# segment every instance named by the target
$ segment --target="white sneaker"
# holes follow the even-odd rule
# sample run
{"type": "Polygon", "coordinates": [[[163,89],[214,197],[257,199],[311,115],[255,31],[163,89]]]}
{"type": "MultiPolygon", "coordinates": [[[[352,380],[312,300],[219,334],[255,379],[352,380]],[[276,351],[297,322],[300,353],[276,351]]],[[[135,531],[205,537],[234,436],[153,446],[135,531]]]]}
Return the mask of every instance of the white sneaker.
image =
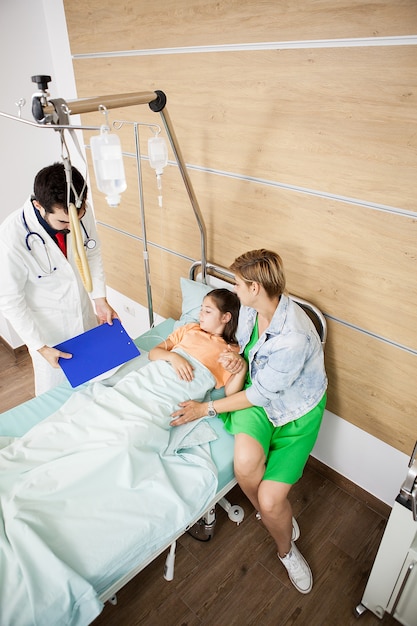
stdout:
{"type": "MultiPolygon", "coordinates": [[[[291,539],[293,542],[297,540],[300,536],[300,531],[299,526],[295,518],[293,516],[292,518],[292,535],[291,539]]],[[[255,516],[257,520],[261,520],[262,519],[261,515],[262,514],[258,511],[255,516]]]]}
{"type": "Polygon", "coordinates": [[[300,593],[306,594],[311,591],[313,584],[312,574],[308,564],[295,545],[292,541],[290,551],[283,559],[278,555],[279,558],[287,570],[290,579],[292,583],[300,593]]]}

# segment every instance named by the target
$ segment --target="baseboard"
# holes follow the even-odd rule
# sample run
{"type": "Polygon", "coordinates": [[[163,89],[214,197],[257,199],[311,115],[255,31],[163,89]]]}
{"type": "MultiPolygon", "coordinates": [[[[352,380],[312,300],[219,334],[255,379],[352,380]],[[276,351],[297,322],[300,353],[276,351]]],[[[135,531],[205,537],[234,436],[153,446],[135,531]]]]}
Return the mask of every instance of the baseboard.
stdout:
{"type": "Polygon", "coordinates": [[[391,507],[351,481],[317,459],[311,456],[310,456],[306,465],[335,484],[341,489],[350,495],[363,503],[386,519],[388,519],[391,512],[391,507]]]}

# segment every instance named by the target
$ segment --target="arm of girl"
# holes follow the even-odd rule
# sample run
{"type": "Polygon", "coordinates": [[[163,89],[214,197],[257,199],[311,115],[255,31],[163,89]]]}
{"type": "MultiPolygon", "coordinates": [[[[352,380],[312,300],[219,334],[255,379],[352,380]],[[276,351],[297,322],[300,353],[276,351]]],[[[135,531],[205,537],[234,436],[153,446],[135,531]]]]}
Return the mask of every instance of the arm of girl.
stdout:
{"type": "Polygon", "coordinates": [[[194,379],[194,368],[189,361],[177,353],[172,351],[174,344],[169,338],[151,349],[148,354],[148,358],[151,360],[163,360],[169,362],[172,366],[181,380],[190,381],[194,379]]]}
{"type": "Polygon", "coordinates": [[[240,364],[240,368],[236,373],[232,373],[229,378],[225,384],[225,395],[229,396],[243,389],[248,367],[246,360],[242,359],[243,363],[240,364]]]}

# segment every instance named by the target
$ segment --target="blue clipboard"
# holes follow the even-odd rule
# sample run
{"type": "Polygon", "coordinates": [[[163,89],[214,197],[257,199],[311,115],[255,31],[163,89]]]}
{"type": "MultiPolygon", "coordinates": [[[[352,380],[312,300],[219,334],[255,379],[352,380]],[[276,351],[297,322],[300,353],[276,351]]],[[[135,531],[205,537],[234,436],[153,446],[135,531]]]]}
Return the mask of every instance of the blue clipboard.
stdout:
{"type": "Polygon", "coordinates": [[[71,359],[60,358],[58,362],[65,374],[72,387],[80,385],[140,355],[139,350],[118,319],[114,319],[112,326],[106,323],[54,346],[59,350],[73,354],[71,359]]]}

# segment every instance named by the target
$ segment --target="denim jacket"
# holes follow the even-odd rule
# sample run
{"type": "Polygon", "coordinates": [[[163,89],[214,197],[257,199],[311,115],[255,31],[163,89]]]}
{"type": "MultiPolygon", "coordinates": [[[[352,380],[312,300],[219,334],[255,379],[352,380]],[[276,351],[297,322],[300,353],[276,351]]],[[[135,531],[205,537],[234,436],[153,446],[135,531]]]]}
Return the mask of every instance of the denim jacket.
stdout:
{"type": "MultiPolygon", "coordinates": [[[[286,295],[282,295],[280,301],[269,326],[253,347],[249,354],[249,367],[252,383],[246,390],[248,400],[255,406],[263,406],[270,421],[277,427],[301,417],[315,407],[323,397],[327,387],[327,379],[324,366],[324,355],[320,339],[309,317],[297,304],[286,295]]],[[[240,310],[238,329],[237,333],[241,354],[249,341],[256,321],[257,311],[243,305],[240,310]]]]}

